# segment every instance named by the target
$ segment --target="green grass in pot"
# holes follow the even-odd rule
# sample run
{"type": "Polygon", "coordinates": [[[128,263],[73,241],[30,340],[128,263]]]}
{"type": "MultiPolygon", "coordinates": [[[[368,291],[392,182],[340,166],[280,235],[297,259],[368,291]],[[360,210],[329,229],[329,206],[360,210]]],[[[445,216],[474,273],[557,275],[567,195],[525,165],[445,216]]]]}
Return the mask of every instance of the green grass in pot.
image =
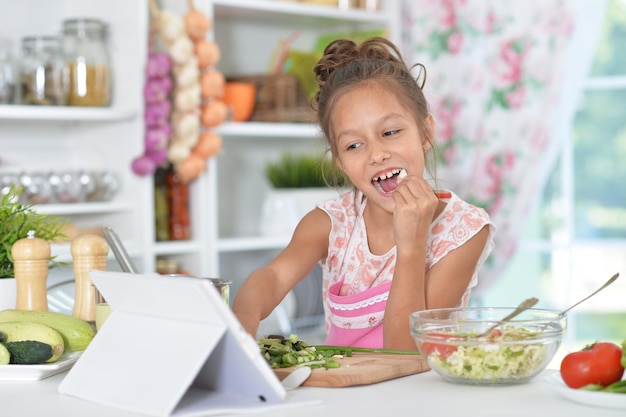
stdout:
{"type": "Polygon", "coordinates": [[[274,188],[315,188],[336,187],[348,187],[348,181],[345,177],[334,165],[328,158],[322,158],[316,155],[294,155],[286,152],[279,161],[267,164],[265,170],[266,176],[274,188]]]}
{"type": "MultiPolygon", "coordinates": [[[[57,217],[37,213],[30,204],[23,204],[19,202],[19,197],[23,189],[14,186],[2,197],[0,209],[0,278],[14,278],[14,265],[11,250],[14,243],[19,240],[27,237],[30,230],[35,231],[35,236],[51,243],[67,237],[63,232],[66,222],[61,220],[57,217]]],[[[50,260],[50,268],[64,265],[64,263],[56,261],[54,255],[50,260]]]]}

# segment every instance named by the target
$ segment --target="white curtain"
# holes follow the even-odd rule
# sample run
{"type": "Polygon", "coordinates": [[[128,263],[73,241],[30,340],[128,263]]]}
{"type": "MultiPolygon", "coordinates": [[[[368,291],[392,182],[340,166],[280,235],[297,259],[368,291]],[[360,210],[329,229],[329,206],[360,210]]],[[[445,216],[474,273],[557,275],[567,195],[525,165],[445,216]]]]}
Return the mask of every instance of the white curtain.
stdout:
{"type": "Polygon", "coordinates": [[[481,272],[475,294],[479,294],[501,275],[515,252],[528,214],[545,183],[570,125],[584,77],[588,71],[604,11],[606,0],[403,0],[402,11],[404,18],[401,46],[408,64],[421,63],[426,66],[428,74],[425,91],[437,123],[437,184],[452,190],[468,201],[487,210],[498,228],[495,250],[481,272]]]}

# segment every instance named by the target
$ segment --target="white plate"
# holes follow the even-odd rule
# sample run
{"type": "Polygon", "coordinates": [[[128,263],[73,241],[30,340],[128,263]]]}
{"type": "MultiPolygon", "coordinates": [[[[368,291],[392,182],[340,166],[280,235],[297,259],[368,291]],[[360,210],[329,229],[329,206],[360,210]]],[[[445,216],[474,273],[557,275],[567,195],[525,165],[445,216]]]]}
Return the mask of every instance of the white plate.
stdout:
{"type": "Polygon", "coordinates": [[[583,404],[592,406],[621,409],[626,409],[626,395],[621,393],[617,393],[590,391],[569,388],[563,381],[559,371],[554,371],[547,375],[544,379],[554,390],[564,397],[572,401],[583,404]]]}
{"type": "Polygon", "coordinates": [[[62,372],[70,368],[78,359],[82,352],[83,351],[76,351],[74,352],[65,352],[56,362],[48,364],[19,365],[13,364],[0,365],[0,381],[35,381],[43,379],[62,372]]]}

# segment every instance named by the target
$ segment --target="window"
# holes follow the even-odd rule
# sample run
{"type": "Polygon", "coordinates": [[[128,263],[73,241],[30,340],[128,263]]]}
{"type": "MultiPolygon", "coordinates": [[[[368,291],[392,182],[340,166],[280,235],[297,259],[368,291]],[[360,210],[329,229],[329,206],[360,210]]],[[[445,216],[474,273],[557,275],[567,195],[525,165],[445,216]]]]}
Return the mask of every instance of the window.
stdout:
{"type": "Polygon", "coordinates": [[[587,77],[569,133],[550,178],[532,215],[518,253],[503,277],[479,299],[483,305],[516,305],[526,297],[537,296],[540,300],[539,307],[562,309],[585,297],[598,288],[616,272],[620,272],[621,277],[609,287],[568,313],[568,331],[563,346],[563,351],[571,351],[597,340],[608,340],[620,343],[626,336],[626,58],[621,49],[626,43],[626,0],[609,0],[590,72],[587,77]]]}

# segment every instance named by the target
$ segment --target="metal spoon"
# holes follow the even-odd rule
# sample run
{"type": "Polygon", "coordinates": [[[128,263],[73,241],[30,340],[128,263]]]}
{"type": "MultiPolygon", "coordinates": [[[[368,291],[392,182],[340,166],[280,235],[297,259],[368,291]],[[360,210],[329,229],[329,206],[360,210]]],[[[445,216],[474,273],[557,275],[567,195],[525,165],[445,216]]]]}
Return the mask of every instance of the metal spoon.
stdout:
{"type": "MultiPolygon", "coordinates": [[[[477,336],[480,338],[487,335],[493,330],[504,322],[508,321],[518,315],[522,312],[535,305],[539,301],[535,298],[530,298],[521,303],[514,311],[504,318],[499,322],[492,326],[484,332],[477,336]]],[[[577,302],[559,313],[559,317],[563,316],[572,309],[593,296],[611,284],[619,277],[619,273],[616,273],[606,282],[599,288],[592,293],[577,302]]]]}
{"type": "Polygon", "coordinates": [[[308,379],[311,374],[312,370],[309,366],[303,366],[296,369],[281,381],[282,385],[286,391],[292,390],[299,387],[301,385],[308,379]]]}
{"type": "Polygon", "coordinates": [[[537,298],[533,297],[525,300],[512,312],[506,316],[497,323],[489,328],[485,331],[477,336],[478,339],[487,335],[496,328],[505,322],[510,320],[518,315],[524,311],[534,306],[538,302],[537,298]]]}
{"type": "Polygon", "coordinates": [[[585,301],[593,296],[611,284],[619,277],[619,273],[616,273],[606,282],[600,287],[592,293],[586,297],[577,302],[561,312],[558,316],[563,316],[569,311],[584,301],[585,301]]]}
{"type": "Polygon", "coordinates": [[[113,252],[123,272],[136,273],[136,269],[129,255],[117,234],[109,227],[106,226],[102,228],[104,236],[106,240],[113,252]]]}

